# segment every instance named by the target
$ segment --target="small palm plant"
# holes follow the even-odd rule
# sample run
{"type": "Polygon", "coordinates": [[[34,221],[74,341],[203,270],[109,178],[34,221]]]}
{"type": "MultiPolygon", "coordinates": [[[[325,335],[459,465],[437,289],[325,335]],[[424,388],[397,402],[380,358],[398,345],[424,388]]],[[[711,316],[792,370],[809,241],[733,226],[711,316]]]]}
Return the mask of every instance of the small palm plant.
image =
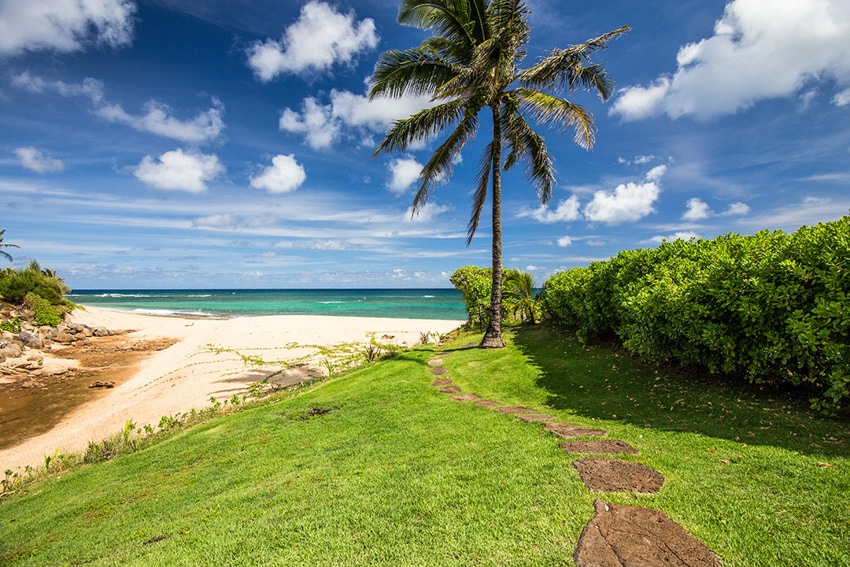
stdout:
{"type": "Polygon", "coordinates": [[[2,248],[20,248],[16,244],[3,243],[3,239],[5,231],[5,229],[0,229],[0,255],[1,255],[10,261],[13,261],[13,257],[7,252],[2,248]]]}
{"type": "Polygon", "coordinates": [[[504,286],[504,295],[507,303],[511,305],[514,317],[524,322],[536,323],[536,316],[535,311],[537,302],[535,282],[532,274],[517,270],[508,270],[506,274],[504,286]]]}

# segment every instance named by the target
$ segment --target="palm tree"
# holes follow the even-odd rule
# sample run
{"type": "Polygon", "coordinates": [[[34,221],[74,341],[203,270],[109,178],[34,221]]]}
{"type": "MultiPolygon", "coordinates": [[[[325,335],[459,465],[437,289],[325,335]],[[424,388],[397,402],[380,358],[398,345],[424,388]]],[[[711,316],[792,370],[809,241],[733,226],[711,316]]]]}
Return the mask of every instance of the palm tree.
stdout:
{"type": "Polygon", "coordinates": [[[11,255],[2,248],[7,248],[9,247],[18,248],[20,247],[14,244],[3,243],[3,236],[5,232],[5,229],[0,229],[0,256],[4,257],[10,261],[14,261],[11,255]]]}
{"type": "Polygon", "coordinates": [[[514,318],[518,313],[521,321],[530,321],[533,325],[536,321],[535,314],[535,305],[536,299],[534,278],[530,273],[518,270],[507,270],[504,280],[504,296],[508,301],[512,308],[514,318]]]}
{"type": "Polygon", "coordinates": [[[501,327],[502,277],[501,172],[521,162],[543,205],[550,200],[555,179],[554,163],[541,136],[533,130],[526,119],[575,129],[575,142],[588,149],[594,145],[596,127],[589,111],[555,95],[563,90],[570,94],[577,89],[596,90],[604,101],[613,92],[613,84],[602,67],[589,61],[592,54],[605,48],[609,41],[630,29],[626,26],[580,44],[553,51],[534,66],[522,71],[517,67],[525,58],[530,29],[527,20],[529,12],[523,0],[402,0],[398,22],[434,33],[419,46],[411,49],[387,51],[380,56],[372,79],[370,98],[429,94],[436,105],[394,123],[374,153],[400,151],[451,128],[447,138],[439,145],[421,171],[419,187],[413,202],[414,213],[424,207],[436,185],[450,177],[453,166],[466,143],[476,136],[481,111],[492,115],[492,137],[480,160],[466,242],[470,245],[490,190],[492,213],[492,287],[489,325],[480,346],[487,348],[503,347],[501,327]],[[508,151],[503,163],[503,147],[508,151]]]}

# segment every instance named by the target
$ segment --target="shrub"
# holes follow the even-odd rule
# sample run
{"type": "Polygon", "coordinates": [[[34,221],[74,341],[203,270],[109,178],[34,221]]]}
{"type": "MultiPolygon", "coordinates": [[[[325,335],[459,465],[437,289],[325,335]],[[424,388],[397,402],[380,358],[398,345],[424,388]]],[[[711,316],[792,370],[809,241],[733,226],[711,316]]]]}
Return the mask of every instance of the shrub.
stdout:
{"type": "Polygon", "coordinates": [[[61,305],[64,301],[64,294],[69,291],[60,278],[52,274],[52,272],[45,273],[36,261],[32,261],[28,267],[21,270],[5,270],[0,278],[0,294],[6,300],[12,303],[20,304],[28,293],[34,293],[54,305],[61,305]]]}
{"type": "Polygon", "coordinates": [[[39,325],[58,326],[64,318],[64,312],[61,308],[51,304],[50,302],[30,291],[24,298],[24,302],[29,308],[33,310],[35,323],[39,325]]]}
{"type": "Polygon", "coordinates": [[[649,360],[702,366],[714,373],[745,375],[750,381],[813,387],[819,392],[814,407],[835,409],[850,399],[850,246],[850,216],[837,221],[803,228],[792,234],[763,231],[750,236],[730,234],[711,240],[665,242],[659,248],[622,252],[613,259],[554,275],[545,285],[546,308],[556,320],[575,329],[582,340],[594,335],[612,334],[619,338],[626,348],[649,360]]]}

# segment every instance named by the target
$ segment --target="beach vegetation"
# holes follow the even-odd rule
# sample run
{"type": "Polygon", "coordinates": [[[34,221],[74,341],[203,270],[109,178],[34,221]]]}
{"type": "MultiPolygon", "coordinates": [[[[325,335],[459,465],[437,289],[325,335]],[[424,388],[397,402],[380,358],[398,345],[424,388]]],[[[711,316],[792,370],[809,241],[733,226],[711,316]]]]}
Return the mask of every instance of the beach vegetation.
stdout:
{"type": "Polygon", "coordinates": [[[813,407],[832,412],[850,403],[850,215],[836,221],[803,227],[791,234],[767,230],[750,235],[727,234],[712,240],[669,241],[656,248],[624,251],[608,261],[595,263],[556,274],[545,283],[545,305],[556,321],[575,330],[580,340],[615,339],[628,351],[646,360],[708,370],[719,381],[732,380],[786,386],[810,397],[813,407]]]}
{"type": "Polygon", "coordinates": [[[487,313],[487,326],[480,346],[493,349],[504,346],[502,335],[502,173],[521,163],[542,205],[549,202],[555,181],[554,162],[543,137],[534,130],[528,119],[542,125],[552,125],[574,130],[576,143],[589,150],[594,145],[596,129],[591,113],[563,97],[580,89],[595,92],[604,100],[612,96],[613,83],[603,66],[590,60],[592,56],[630,28],[625,26],[585,42],[562,49],[555,49],[530,68],[521,69],[530,37],[529,8],[522,0],[402,0],[398,20],[402,24],[433,33],[418,46],[410,49],[385,51],[379,58],[371,82],[369,98],[430,95],[435,105],[393,123],[374,153],[405,151],[413,145],[424,143],[442,131],[450,131],[422,169],[412,207],[414,214],[423,208],[437,186],[448,181],[465,145],[477,135],[481,115],[491,118],[492,133],[480,159],[466,241],[470,245],[489,197],[491,203],[492,253],[490,304],[487,313]]]}
{"type": "MultiPolygon", "coordinates": [[[[452,399],[431,386],[431,347],[420,347],[297,392],[285,392],[204,418],[179,418],[182,424],[145,440],[139,428],[125,428],[116,438],[140,441],[132,452],[97,451],[106,461],[82,466],[56,454],[49,474],[25,481],[9,473],[4,480],[13,492],[0,501],[0,520],[14,529],[0,530],[0,564],[14,566],[55,564],[118,565],[468,565],[573,565],[573,551],[600,495],[586,489],[556,436],[545,433],[543,425],[452,399]]],[[[506,349],[491,350],[459,348],[482,335],[457,334],[439,355],[456,385],[490,400],[537,409],[563,421],[603,430],[637,448],[641,454],[622,457],[655,469],[667,478],[658,494],[604,493],[606,501],[661,510],[719,555],[725,567],[821,566],[845,564],[850,500],[846,472],[850,466],[850,433],[846,421],[825,417],[768,385],[733,387],[702,374],[646,363],[609,347],[583,345],[574,332],[536,325],[506,335],[506,349]]]]}
{"type": "Polygon", "coordinates": [[[64,283],[61,277],[51,270],[43,270],[37,261],[33,260],[27,267],[19,270],[13,269],[7,269],[0,272],[0,296],[6,301],[12,304],[23,305],[31,310],[37,325],[58,325],[64,318],[65,314],[77,307],[64,296],[71,290],[64,283]]]}
{"type": "MultiPolygon", "coordinates": [[[[504,285],[502,305],[502,319],[508,325],[516,325],[526,323],[534,324],[542,318],[542,304],[532,275],[520,270],[504,269],[504,285]]],[[[464,300],[468,318],[466,325],[467,329],[485,331],[489,321],[489,310],[491,303],[491,269],[474,266],[465,266],[455,271],[450,277],[450,281],[461,293],[464,300]]]]}

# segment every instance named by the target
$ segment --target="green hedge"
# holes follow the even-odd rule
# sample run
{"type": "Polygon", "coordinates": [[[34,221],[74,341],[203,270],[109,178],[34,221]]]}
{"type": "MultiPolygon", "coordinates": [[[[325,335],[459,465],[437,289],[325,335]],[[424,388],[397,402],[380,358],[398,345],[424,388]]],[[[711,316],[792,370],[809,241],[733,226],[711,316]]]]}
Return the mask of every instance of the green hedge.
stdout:
{"type": "Polygon", "coordinates": [[[847,402],[850,392],[850,216],[837,221],[803,228],[792,234],[764,231],[751,236],[727,235],[711,240],[665,242],[658,248],[622,252],[611,260],[557,274],[545,282],[546,307],[556,320],[577,330],[583,340],[596,336],[617,336],[626,348],[649,360],[703,366],[715,373],[744,375],[751,381],[813,386],[819,393],[813,404],[817,407],[834,409],[847,402]]]}

